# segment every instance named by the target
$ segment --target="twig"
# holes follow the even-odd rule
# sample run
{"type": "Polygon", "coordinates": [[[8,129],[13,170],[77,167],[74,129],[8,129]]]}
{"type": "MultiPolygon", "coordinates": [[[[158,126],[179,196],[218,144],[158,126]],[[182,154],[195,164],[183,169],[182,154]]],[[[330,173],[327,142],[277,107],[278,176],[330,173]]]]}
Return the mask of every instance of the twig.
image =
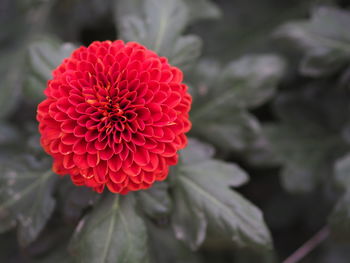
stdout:
{"type": "Polygon", "coordinates": [[[286,259],[282,262],[285,263],[296,263],[306,256],[313,250],[321,243],[328,238],[330,232],[328,226],[325,226],[310,239],[299,248],[291,255],[286,259]]]}

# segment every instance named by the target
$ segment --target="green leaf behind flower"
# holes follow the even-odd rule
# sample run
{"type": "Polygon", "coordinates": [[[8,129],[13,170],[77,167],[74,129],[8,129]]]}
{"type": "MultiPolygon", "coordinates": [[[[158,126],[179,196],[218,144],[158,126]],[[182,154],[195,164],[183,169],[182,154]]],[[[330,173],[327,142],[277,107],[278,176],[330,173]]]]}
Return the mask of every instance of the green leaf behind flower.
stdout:
{"type": "Polygon", "coordinates": [[[92,212],[81,220],[77,227],[71,243],[71,251],[77,256],[80,261],[90,263],[121,262],[127,263],[144,262],[149,262],[148,247],[148,240],[146,227],[144,221],[137,213],[135,209],[135,203],[134,196],[130,194],[122,198],[118,195],[110,195],[104,200],[98,204],[92,212]]]}
{"type": "Polygon", "coordinates": [[[29,68],[24,88],[24,92],[27,96],[35,102],[39,102],[45,98],[45,96],[43,92],[46,87],[48,80],[52,78],[52,71],[62,62],[64,58],[69,57],[76,46],[70,43],[62,43],[56,39],[47,37],[36,40],[31,44],[28,49],[28,60],[29,68]]]}
{"type": "Polygon", "coordinates": [[[155,51],[162,56],[166,56],[172,64],[181,68],[188,66],[200,55],[201,41],[197,36],[181,36],[189,21],[189,10],[186,4],[181,0],[153,0],[137,1],[121,0],[116,3],[116,10],[115,14],[118,28],[120,33],[120,38],[127,41],[136,41],[155,51]]]}
{"type": "Polygon", "coordinates": [[[196,87],[194,91],[194,104],[191,113],[191,119],[193,122],[193,133],[223,149],[244,150],[251,145],[261,132],[259,123],[254,116],[246,110],[254,108],[262,104],[272,97],[275,91],[276,87],[284,72],[285,66],[284,62],[280,57],[273,55],[256,55],[254,56],[247,56],[232,62],[222,69],[216,63],[204,61],[198,68],[197,76],[194,80],[196,87]]]}
{"type": "Polygon", "coordinates": [[[23,58],[23,54],[22,50],[16,50],[14,51],[10,50],[6,50],[0,53],[1,58],[0,69],[0,76],[1,80],[0,87],[0,109],[1,107],[0,115],[0,119],[4,118],[14,111],[17,106],[22,91],[23,73],[22,75],[23,58]]]}
{"type": "Polygon", "coordinates": [[[276,31],[275,36],[282,40],[287,40],[288,45],[293,45],[298,47],[304,52],[304,56],[301,61],[299,68],[301,73],[307,76],[316,77],[326,76],[334,73],[350,62],[350,33],[348,29],[350,22],[350,12],[330,7],[320,7],[314,9],[311,15],[311,19],[299,21],[291,22],[283,25],[276,31]]]}
{"type": "Polygon", "coordinates": [[[147,225],[149,235],[150,247],[154,259],[153,263],[162,263],[166,262],[173,263],[197,263],[201,262],[199,256],[192,251],[184,244],[180,241],[176,239],[173,233],[171,228],[168,226],[157,226],[149,221],[147,225]]]}
{"type": "MultiPolygon", "coordinates": [[[[256,248],[271,248],[271,238],[260,211],[252,204],[236,192],[230,189],[230,187],[238,187],[248,180],[247,174],[236,165],[213,159],[209,157],[190,163],[184,163],[179,166],[177,171],[174,192],[175,204],[172,219],[173,228],[177,237],[181,240],[185,241],[190,247],[197,248],[204,240],[206,233],[207,224],[212,225],[224,234],[229,235],[237,246],[246,246],[256,248]]],[[[190,142],[189,146],[183,151],[188,154],[194,154],[198,151],[197,147],[190,142]]]]}
{"type": "Polygon", "coordinates": [[[184,3],[188,6],[189,12],[189,17],[191,22],[204,19],[216,19],[220,18],[222,14],[220,9],[218,7],[213,1],[209,0],[184,0],[184,3]]]}
{"type": "Polygon", "coordinates": [[[169,184],[165,181],[160,182],[155,182],[153,186],[149,189],[137,192],[137,200],[140,208],[150,217],[155,218],[167,215],[170,213],[172,206],[172,201],[169,195],[169,184]]]}

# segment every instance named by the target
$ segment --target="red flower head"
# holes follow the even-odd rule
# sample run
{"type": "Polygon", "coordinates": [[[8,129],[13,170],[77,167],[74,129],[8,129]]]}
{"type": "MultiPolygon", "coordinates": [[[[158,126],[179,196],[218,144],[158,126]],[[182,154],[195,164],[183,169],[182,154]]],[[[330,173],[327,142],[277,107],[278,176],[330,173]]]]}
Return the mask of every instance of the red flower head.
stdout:
{"type": "Polygon", "coordinates": [[[136,42],[125,43],[119,40],[115,41],[94,42],[88,47],[81,47],[76,50],[53,71],[53,79],[49,81],[44,94],[48,97],[38,105],[37,116],[41,138],[41,143],[46,152],[54,158],[53,171],[62,175],[69,174],[74,184],[88,186],[101,193],[106,185],[111,192],[124,194],[130,191],[149,188],[154,182],[163,180],[167,177],[169,165],[176,165],[178,156],[177,151],[185,147],[187,142],[186,134],[190,129],[189,112],[191,104],[191,97],[187,91],[187,86],[182,83],[183,75],[179,69],[170,65],[165,57],[161,57],[136,42]]]}

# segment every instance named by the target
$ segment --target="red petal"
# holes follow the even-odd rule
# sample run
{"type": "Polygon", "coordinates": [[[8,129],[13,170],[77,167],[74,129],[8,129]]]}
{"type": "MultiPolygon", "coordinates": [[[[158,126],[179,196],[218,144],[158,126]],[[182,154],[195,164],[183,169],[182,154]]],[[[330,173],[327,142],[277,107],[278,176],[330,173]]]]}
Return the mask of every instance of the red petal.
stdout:
{"type": "Polygon", "coordinates": [[[77,154],[82,154],[86,153],[86,143],[82,140],[81,139],[77,141],[76,142],[73,146],[73,152],[77,154]]]}
{"type": "Polygon", "coordinates": [[[103,150],[99,151],[100,156],[101,160],[109,160],[112,156],[114,152],[113,153],[113,149],[108,146],[103,150]]]}
{"type": "Polygon", "coordinates": [[[87,157],[87,162],[90,167],[94,167],[99,164],[100,159],[98,154],[88,154],[87,157]]]}
{"type": "Polygon", "coordinates": [[[112,156],[108,161],[108,165],[109,169],[115,172],[119,170],[121,168],[122,164],[122,160],[116,155],[112,156]]]}
{"type": "Polygon", "coordinates": [[[59,152],[64,155],[72,153],[72,145],[67,145],[63,143],[60,143],[58,146],[59,152]]]}
{"type": "Polygon", "coordinates": [[[108,142],[108,140],[106,139],[102,141],[100,141],[96,140],[95,143],[95,148],[100,151],[104,150],[107,146],[108,142]]]}
{"type": "Polygon", "coordinates": [[[123,171],[127,174],[131,176],[134,176],[138,175],[141,171],[141,167],[136,165],[132,165],[129,167],[123,167],[123,171]]]}
{"type": "Polygon", "coordinates": [[[158,167],[159,162],[159,158],[158,155],[154,154],[155,153],[150,153],[150,161],[147,165],[142,167],[143,170],[151,172],[151,171],[155,171],[158,167]]]}
{"type": "Polygon", "coordinates": [[[96,130],[98,129],[93,129],[95,130],[88,130],[86,134],[85,133],[85,138],[87,142],[91,142],[95,140],[96,140],[99,135],[98,131],[96,130]]]}
{"type": "Polygon", "coordinates": [[[165,149],[163,153],[161,154],[165,157],[172,157],[175,153],[176,155],[177,150],[174,146],[174,145],[170,143],[166,143],[165,145],[165,149]]]}
{"type": "Polygon", "coordinates": [[[67,120],[63,122],[62,122],[61,126],[61,130],[64,132],[69,133],[73,133],[74,130],[77,125],[76,121],[72,120],[67,120]]]}
{"type": "Polygon", "coordinates": [[[87,156],[86,154],[80,155],[76,154],[73,156],[73,160],[77,167],[84,169],[90,168],[89,167],[89,165],[87,161],[87,156]]]}
{"type": "Polygon", "coordinates": [[[155,175],[154,173],[146,172],[144,174],[144,180],[142,180],[149,184],[153,184],[154,183],[156,178],[155,179],[155,175]]]}
{"type": "Polygon", "coordinates": [[[67,155],[64,155],[63,160],[63,164],[64,168],[69,169],[73,168],[75,165],[73,161],[73,157],[72,159],[73,155],[71,154],[67,155]]]}
{"type": "Polygon", "coordinates": [[[133,133],[132,139],[131,141],[137,145],[140,146],[144,145],[146,141],[145,137],[141,134],[139,133],[135,133],[134,135],[133,133]]]}
{"type": "Polygon", "coordinates": [[[113,181],[115,183],[120,183],[124,182],[127,177],[127,173],[126,175],[123,171],[120,170],[116,172],[112,171],[110,171],[109,176],[111,181],[113,181]]]}
{"type": "Polygon", "coordinates": [[[97,182],[101,183],[105,183],[107,179],[107,173],[108,169],[107,166],[107,162],[101,160],[97,166],[93,168],[94,173],[96,177],[95,177],[97,182]]]}
{"type": "Polygon", "coordinates": [[[137,147],[137,149],[135,153],[134,154],[134,160],[137,164],[141,166],[145,166],[150,160],[149,153],[148,151],[141,147],[137,147]]]}
{"type": "Polygon", "coordinates": [[[61,137],[61,141],[65,144],[68,145],[72,145],[77,141],[80,139],[78,138],[71,133],[67,133],[69,134],[65,134],[61,137]]]}
{"type": "Polygon", "coordinates": [[[120,193],[122,191],[123,187],[119,184],[114,183],[113,181],[109,181],[108,183],[107,181],[107,185],[106,183],[108,189],[112,192],[115,193],[120,193]]]}

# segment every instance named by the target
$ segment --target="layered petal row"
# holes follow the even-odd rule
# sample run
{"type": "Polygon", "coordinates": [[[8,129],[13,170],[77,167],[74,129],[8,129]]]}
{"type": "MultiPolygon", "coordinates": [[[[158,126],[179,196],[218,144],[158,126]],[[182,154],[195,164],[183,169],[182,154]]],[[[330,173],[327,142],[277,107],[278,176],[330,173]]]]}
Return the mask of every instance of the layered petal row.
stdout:
{"type": "Polygon", "coordinates": [[[90,187],[100,193],[107,187],[111,192],[125,194],[130,191],[149,188],[154,182],[163,180],[167,177],[169,166],[177,163],[178,151],[186,146],[187,140],[185,133],[190,130],[189,112],[191,105],[191,97],[186,86],[183,82],[183,73],[177,68],[170,65],[165,57],[161,57],[136,42],[125,43],[120,40],[115,41],[93,42],[90,46],[78,48],[53,71],[53,76],[44,92],[47,98],[39,104],[37,111],[42,146],[53,158],[53,171],[61,175],[69,175],[74,184],[90,187]]]}

